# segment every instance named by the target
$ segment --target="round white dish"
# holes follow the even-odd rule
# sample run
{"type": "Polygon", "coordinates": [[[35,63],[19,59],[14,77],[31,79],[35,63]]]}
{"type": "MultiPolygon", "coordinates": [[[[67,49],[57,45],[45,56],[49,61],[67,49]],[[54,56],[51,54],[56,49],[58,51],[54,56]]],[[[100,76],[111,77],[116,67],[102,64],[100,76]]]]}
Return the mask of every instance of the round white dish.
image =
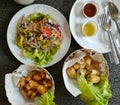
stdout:
{"type": "MultiPolygon", "coordinates": [[[[19,79],[24,76],[28,76],[26,75],[33,70],[38,70],[39,72],[40,68],[34,67],[36,66],[26,65],[21,65],[14,71],[12,72],[14,73],[9,73],[5,75],[5,86],[6,96],[8,97],[8,101],[12,104],[10,105],[36,105],[34,101],[33,100],[27,101],[29,100],[25,100],[25,99],[21,93],[18,87],[17,86],[19,79]]],[[[52,81],[53,83],[52,90],[54,94],[55,89],[55,85],[54,80],[50,73],[45,69],[41,69],[43,70],[44,70],[52,81]]]]}
{"type": "Polygon", "coordinates": [[[43,67],[46,67],[51,66],[58,62],[64,57],[68,50],[70,46],[71,40],[71,35],[69,26],[67,21],[65,17],[56,9],[50,6],[42,4],[34,4],[29,6],[28,6],[18,11],[13,17],[10,22],[8,26],[7,33],[7,39],[8,45],[10,49],[10,50],[15,57],[21,62],[25,64],[31,65],[35,65],[33,61],[27,58],[22,57],[21,54],[21,49],[17,47],[16,43],[15,45],[16,29],[16,25],[20,18],[22,18],[22,16],[27,16],[32,13],[37,12],[37,13],[40,12],[47,14],[50,14],[52,18],[53,18],[59,23],[62,30],[61,29],[63,36],[64,34],[64,38],[60,48],[54,56],[52,61],[50,61],[47,65],[43,65],[43,67]]]}
{"type": "MultiPolygon", "coordinates": [[[[84,4],[88,1],[90,0],[76,0],[76,1],[73,6],[70,13],[69,21],[71,32],[74,38],[79,45],[84,48],[92,49],[101,53],[106,53],[111,51],[110,45],[109,42],[107,35],[107,33],[103,31],[98,22],[98,17],[99,19],[100,14],[104,13],[103,10],[104,12],[103,6],[105,5],[105,1],[103,0],[99,1],[93,0],[94,1],[97,3],[99,11],[98,11],[97,15],[91,18],[89,18],[85,17],[82,11],[82,8],[84,4]],[[94,21],[97,23],[98,27],[98,31],[94,36],[90,37],[85,37],[82,33],[82,24],[83,24],[87,21],[89,21],[87,20],[94,21]]],[[[116,40],[118,36],[119,38],[119,34],[116,27],[114,22],[112,20],[112,35],[113,35],[115,40],[116,40]]],[[[119,4],[117,0],[114,0],[114,3],[117,5],[119,4]]],[[[119,7],[119,6],[116,7],[120,8],[119,7]]]]}
{"type": "Polygon", "coordinates": [[[91,56],[94,60],[99,62],[99,69],[100,67],[104,75],[106,75],[108,78],[109,74],[109,68],[107,62],[102,53],[96,52],[95,50],[89,49],[79,49],[75,51],[70,54],[66,59],[63,65],[62,73],[64,82],[66,88],[70,93],[72,95],[75,97],[76,97],[81,94],[81,92],[78,87],[78,84],[76,79],[73,79],[69,78],[69,77],[66,71],[67,71],[67,68],[72,66],[73,65],[81,59],[85,57],[86,56],[86,52],[90,52],[91,56]]]}

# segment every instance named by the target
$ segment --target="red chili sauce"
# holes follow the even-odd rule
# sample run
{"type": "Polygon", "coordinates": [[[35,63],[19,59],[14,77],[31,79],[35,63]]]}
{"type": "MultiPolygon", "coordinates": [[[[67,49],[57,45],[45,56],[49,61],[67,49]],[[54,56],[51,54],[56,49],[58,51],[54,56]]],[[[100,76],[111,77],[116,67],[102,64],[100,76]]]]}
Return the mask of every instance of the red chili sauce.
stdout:
{"type": "Polygon", "coordinates": [[[85,5],[84,8],[84,13],[87,15],[85,16],[92,17],[96,14],[97,10],[95,5],[91,3],[89,3],[85,5]]]}

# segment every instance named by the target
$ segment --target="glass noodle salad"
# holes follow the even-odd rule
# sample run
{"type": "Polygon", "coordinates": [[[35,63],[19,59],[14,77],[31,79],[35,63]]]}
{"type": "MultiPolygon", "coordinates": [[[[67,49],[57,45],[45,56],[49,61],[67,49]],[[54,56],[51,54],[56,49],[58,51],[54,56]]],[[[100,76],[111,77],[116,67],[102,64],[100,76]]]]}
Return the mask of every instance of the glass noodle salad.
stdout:
{"type": "Polygon", "coordinates": [[[17,27],[17,32],[16,43],[18,47],[22,49],[22,55],[25,57],[29,58],[35,62],[38,66],[41,66],[48,63],[49,61],[53,60],[53,56],[58,50],[59,49],[63,39],[63,35],[62,35],[60,26],[50,15],[42,13],[33,13],[28,16],[29,17],[24,18],[20,21],[18,22],[17,27]]]}

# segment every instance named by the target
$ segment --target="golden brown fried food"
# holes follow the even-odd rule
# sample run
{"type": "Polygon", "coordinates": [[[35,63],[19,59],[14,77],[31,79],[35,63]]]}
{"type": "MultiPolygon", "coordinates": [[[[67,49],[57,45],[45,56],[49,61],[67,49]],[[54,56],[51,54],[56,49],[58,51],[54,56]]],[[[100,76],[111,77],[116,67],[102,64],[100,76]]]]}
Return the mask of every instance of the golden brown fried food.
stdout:
{"type": "Polygon", "coordinates": [[[27,77],[21,77],[17,85],[19,87],[22,94],[24,98],[28,100],[29,99],[33,99],[36,95],[40,95],[45,93],[47,90],[53,86],[52,80],[48,78],[48,77],[45,71],[44,70],[38,71],[33,70],[33,71],[30,72],[27,77]]]}
{"type": "Polygon", "coordinates": [[[75,79],[77,76],[79,72],[80,75],[84,75],[86,79],[92,83],[99,83],[100,81],[101,72],[99,64],[99,62],[95,60],[91,57],[89,52],[86,52],[86,56],[79,60],[80,61],[75,62],[75,64],[74,64],[70,67],[67,68],[66,71],[68,75],[71,79],[75,79]]]}
{"type": "Polygon", "coordinates": [[[47,89],[44,85],[40,85],[37,87],[37,91],[41,94],[44,94],[47,90],[47,89]]]}
{"type": "Polygon", "coordinates": [[[73,68],[75,67],[69,67],[69,69],[68,67],[66,71],[68,75],[68,76],[73,79],[75,79],[77,77],[77,73],[75,69],[73,68]]]}
{"type": "Polygon", "coordinates": [[[73,66],[75,70],[81,69],[80,68],[80,64],[79,63],[75,63],[73,66]]]}

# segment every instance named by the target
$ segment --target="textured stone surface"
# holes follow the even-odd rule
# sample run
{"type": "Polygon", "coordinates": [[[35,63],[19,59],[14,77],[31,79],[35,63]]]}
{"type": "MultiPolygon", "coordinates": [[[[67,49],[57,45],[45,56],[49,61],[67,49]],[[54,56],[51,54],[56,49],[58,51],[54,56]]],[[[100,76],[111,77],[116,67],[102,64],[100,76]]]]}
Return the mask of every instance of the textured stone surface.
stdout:
{"type": "MultiPolygon", "coordinates": [[[[8,47],[6,39],[7,26],[8,26],[10,20],[15,13],[22,8],[25,7],[25,6],[17,4],[12,0],[0,0],[0,105],[10,105],[10,104],[7,99],[4,87],[4,78],[5,74],[11,72],[17,68],[21,63],[12,55],[8,47]]],[[[84,105],[84,103],[78,98],[80,97],[75,98],[67,91],[64,85],[62,77],[62,66],[65,59],[70,53],[77,49],[81,48],[74,40],[72,37],[72,42],[69,50],[65,57],[59,62],[57,64],[50,67],[46,68],[52,74],[56,84],[55,99],[57,105],[84,105]]],[[[108,54],[104,54],[104,55],[108,62],[110,70],[109,78],[110,80],[111,88],[113,95],[109,102],[109,105],[120,105],[120,65],[115,65],[110,63],[109,59],[108,54]]],[[[67,20],[69,20],[69,16],[70,10],[75,0],[37,0],[33,3],[40,4],[46,4],[52,6],[60,11],[65,16],[67,20]]]]}

